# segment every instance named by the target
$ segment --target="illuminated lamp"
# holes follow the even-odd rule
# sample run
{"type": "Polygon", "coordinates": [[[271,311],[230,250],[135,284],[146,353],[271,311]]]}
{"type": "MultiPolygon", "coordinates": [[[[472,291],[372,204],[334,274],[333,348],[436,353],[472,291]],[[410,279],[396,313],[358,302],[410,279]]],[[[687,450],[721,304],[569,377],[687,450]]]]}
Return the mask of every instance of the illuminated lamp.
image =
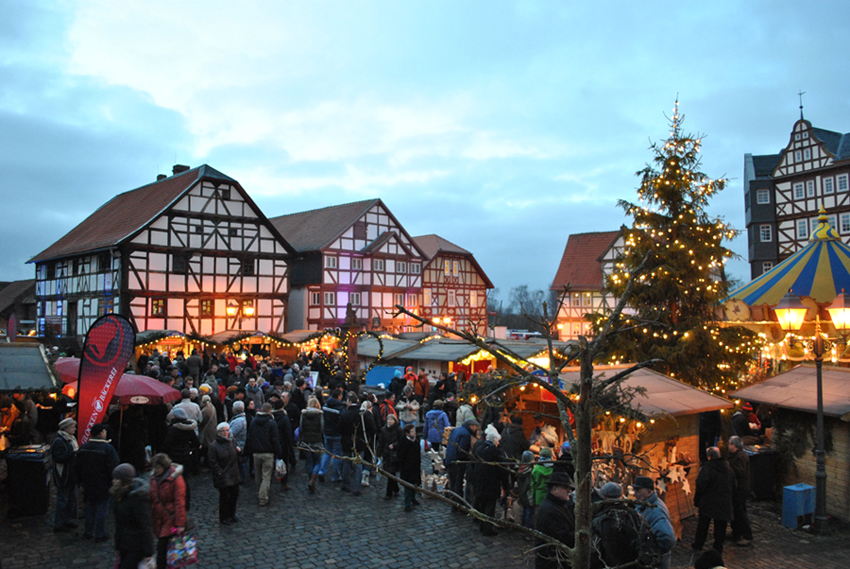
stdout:
{"type": "Polygon", "coordinates": [[[850,296],[842,289],[841,293],[836,298],[827,310],[837,331],[845,332],[850,324],[850,296]]]}
{"type": "Polygon", "coordinates": [[[247,301],[243,303],[243,309],[242,311],[245,316],[250,317],[254,315],[254,308],[251,302],[247,301]]]}
{"type": "Polygon", "coordinates": [[[228,316],[235,316],[238,310],[238,305],[234,300],[230,300],[232,301],[229,301],[226,308],[226,312],[228,316]]]}
{"type": "Polygon", "coordinates": [[[783,331],[788,332],[799,331],[802,325],[807,309],[802,303],[799,297],[790,291],[785,294],[774,309],[781,327],[783,331]]]}

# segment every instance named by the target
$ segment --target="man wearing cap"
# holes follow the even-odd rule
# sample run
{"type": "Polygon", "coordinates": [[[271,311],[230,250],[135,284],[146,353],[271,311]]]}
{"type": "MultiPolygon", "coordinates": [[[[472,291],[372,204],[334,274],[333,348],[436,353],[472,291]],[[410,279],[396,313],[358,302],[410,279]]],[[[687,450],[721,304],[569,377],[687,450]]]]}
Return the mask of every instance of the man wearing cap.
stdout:
{"type": "Polygon", "coordinates": [[[644,518],[650,527],[655,545],[661,555],[660,569],[668,569],[670,565],[670,553],[675,545],[677,540],[666,504],[656,494],[654,481],[646,476],[637,476],[632,485],[636,500],[647,504],[639,504],[636,508],[637,512],[644,518]]]}
{"type": "Polygon", "coordinates": [[[53,532],[60,532],[69,531],[77,526],[75,522],[77,506],[76,495],[76,487],[77,483],[74,462],[79,446],[75,436],[77,424],[73,418],[65,418],[59,424],[59,430],[56,438],[51,445],[51,455],[53,462],[52,474],[54,484],[56,488],[56,504],[53,528],[53,532]]]}
{"type": "MultiPolygon", "coordinates": [[[[572,479],[564,472],[558,470],[552,473],[548,481],[548,491],[545,498],[538,508],[535,529],[540,532],[558,540],[570,547],[574,547],[575,529],[575,514],[573,506],[569,501],[569,495],[574,486],[572,479]]],[[[535,569],[554,569],[571,566],[570,561],[564,552],[538,538],[537,540],[535,569]]]]}
{"type": "Polygon", "coordinates": [[[621,485],[613,482],[608,482],[599,489],[599,493],[603,500],[595,509],[591,526],[594,545],[593,554],[595,558],[591,566],[608,567],[615,567],[619,565],[637,561],[640,556],[640,540],[641,530],[646,522],[632,507],[620,501],[623,493],[621,485]]]}
{"type": "Polygon", "coordinates": [[[89,539],[93,538],[97,541],[106,541],[108,537],[105,525],[109,502],[109,492],[112,482],[112,471],[120,462],[118,454],[108,439],[108,424],[98,423],[91,428],[91,438],[79,449],[76,460],[77,473],[84,492],[84,499],[86,504],[85,513],[84,538],[89,539]]]}
{"type": "MultiPolygon", "coordinates": [[[[447,445],[445,462],[449,477],[449,489],[457,496],[452,496],[452,499],[459,502],[463,495],[464,477],[466,473],[466,464],[458,461],[469,461],[471,456],[472,437],[478,432],[479,422],[474,418],[469,418],[463,424],[452,431],[447,445]]],[[[452,511],[458,512],[455,506],[452,511]]]]}

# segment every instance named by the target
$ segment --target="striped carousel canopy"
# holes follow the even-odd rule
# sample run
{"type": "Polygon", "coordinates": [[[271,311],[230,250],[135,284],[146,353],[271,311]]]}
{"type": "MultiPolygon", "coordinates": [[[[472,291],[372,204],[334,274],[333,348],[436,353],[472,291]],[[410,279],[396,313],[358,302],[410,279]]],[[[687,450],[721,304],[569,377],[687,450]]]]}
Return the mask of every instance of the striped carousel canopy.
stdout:
{"type": "Polygon", "coordinates": [[[820,303],[831,303],[842,290],[850,291],[850,248],[843,242],[838,234],[828,223],[825,211],[821,207],[818,227],[811,235],[807,245],[777,266],[730,294],[728,298],[740,300],[750,306],[769,305],[776,305],[789,290],[801,297],[809,297],[820,303]]]}

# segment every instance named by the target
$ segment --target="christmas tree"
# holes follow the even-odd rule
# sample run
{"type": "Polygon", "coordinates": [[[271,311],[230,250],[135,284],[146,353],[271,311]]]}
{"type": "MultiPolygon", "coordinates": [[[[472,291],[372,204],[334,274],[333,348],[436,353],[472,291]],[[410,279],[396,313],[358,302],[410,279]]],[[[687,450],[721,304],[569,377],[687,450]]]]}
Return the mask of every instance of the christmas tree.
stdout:
{"type": "Polygon", "coordinates": [[[643,263],[643,269],[637,277],[620,332],[612,337],[604,358],[598,363],[637,362],[657,358],[665,361],[655,368],[688,383],[720,394],[733,387],[751,365],[761,343],[755,333],[740,327],[719,327],[716,318],[716,310],[728,291],[723,265],[734,253],[722,244],[738,233],[720,219],[711,218],[706,211],[710,199],[725,187],[727,180],[710,178],[700,171],[700,137],[682,133],[683,116],[678,113],[678,100],[670,122],[671,134],[664,144],[652,144],[653,162],[637,173],[642,181],[638,190],[639,204],[621,200],[619,204],[634,221],[632,227],[625,229],[623,257],[606,283],[607,290],[617,297],[621,295],[629,276],[643,263]]]}

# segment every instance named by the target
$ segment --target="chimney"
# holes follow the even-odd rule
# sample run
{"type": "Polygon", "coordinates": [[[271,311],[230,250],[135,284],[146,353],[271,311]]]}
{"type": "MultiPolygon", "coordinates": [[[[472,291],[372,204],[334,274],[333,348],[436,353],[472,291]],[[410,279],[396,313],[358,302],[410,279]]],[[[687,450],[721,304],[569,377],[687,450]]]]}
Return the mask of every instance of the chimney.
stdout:
{"type": "Polygon", "coordinates": [[[190,167],[186,165],[176,164],[173,167],[173,175],[176,175],[189,170],[191,168],[190,167]]]}
{"type": "Polygon", "coordinates": [[[167,176],[163,174],[158,174],[156,179],[159,181],[163,180],[167,178],[167,176]]]}

